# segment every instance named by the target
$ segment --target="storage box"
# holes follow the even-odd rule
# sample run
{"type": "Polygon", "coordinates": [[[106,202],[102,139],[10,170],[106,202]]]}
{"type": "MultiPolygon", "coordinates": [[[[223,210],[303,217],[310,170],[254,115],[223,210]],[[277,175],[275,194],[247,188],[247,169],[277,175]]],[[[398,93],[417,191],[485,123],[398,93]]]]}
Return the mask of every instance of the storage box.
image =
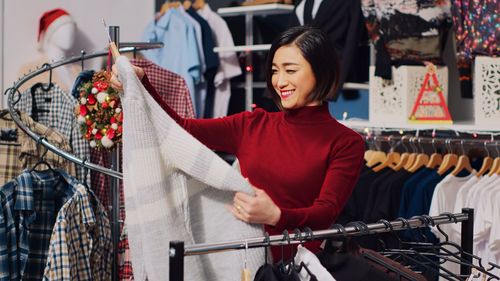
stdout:
{"type": "MultiPolygon", "coordinates": [[[[369,88],[369,114],[370,122],[378,122],[382,124],[388,125],[392,124],[396,126],[408,123],[412,110],[428,69],[424,66],[408,66],[392,67],[392,80],[385,80],[374,75],[375,71],[375,66],[370,66],[369,88]]],[[[444,99],[448,102],[448,68],[444,66],[437,66],[436,69],[437,78],[442,89],[444,99]]]]}
{"type": "Polygon", "coordinates": [[[473,81],[474,104],[475,116],[475,124],[483,126],[496,126],[500,131],[500,58],[486,57],[482,56],[480,57],[476,57],[475,61],[473,81]]]}

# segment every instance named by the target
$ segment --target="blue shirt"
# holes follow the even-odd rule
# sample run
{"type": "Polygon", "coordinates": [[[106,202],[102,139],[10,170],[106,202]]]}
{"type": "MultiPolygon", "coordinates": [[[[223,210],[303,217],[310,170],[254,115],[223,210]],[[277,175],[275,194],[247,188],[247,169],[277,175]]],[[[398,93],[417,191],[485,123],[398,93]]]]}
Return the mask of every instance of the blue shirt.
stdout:
{"type": "Polygon", "coordinates": [[[152,22],[147,26],[142,39],[151,42],[164,42],[164,47],[160,49],[155,49],[142,52],[145,57],[158,65],[167,69],[181,76],[185,79],[187,85],[192,99],[194,102],[195,84],[201,82],[201,67],[200,56],[198,52],[196,35],[194,27],[177,9],[169,9],[156,23],[152,22]]]}
{"type": "Polygon", "coordinates": [[[61,170],[49,170],[38,172],[25,170],[22,174],[0,188],[0,280],[41,280],[44,272],[51,235],[58,211],[66,201],[70,199],[77,187],[78,181],[61,170]]]}

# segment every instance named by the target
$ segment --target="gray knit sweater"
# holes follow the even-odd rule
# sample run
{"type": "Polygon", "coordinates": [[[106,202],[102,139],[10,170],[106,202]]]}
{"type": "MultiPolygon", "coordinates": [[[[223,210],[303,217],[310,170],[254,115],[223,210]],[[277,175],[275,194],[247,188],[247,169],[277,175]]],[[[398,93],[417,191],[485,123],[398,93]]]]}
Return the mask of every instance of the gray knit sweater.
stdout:
{"type": "MultiPolygon", "coordinates": [[[[127,58],[120,56],[116,62],[119,72],[119,78],[125,88],[122,97],[124,117],[123,131],[124,187],[127,224],[135,280],[167,280],[169,267],[169,240],[183,240],[187,245],[195,243],[207,243],[240,239],[262,236],[264,230],[261,226],[247,224],[236,219],[224,206],[231,205],[235,190],[252,193],[251,188],[241,175],[210,150],[189,134],[167,115],[143,87],[133,70],[127,58]]],[[[223,253],[185,257],[185,280],[225,280],[232,281],[240,279],[244,258],[244,251],[231,251],[223,253]]],[[[254,273],[264,261],[263,250],[254,249],[247,252],[247,267],[254,273]]]]}

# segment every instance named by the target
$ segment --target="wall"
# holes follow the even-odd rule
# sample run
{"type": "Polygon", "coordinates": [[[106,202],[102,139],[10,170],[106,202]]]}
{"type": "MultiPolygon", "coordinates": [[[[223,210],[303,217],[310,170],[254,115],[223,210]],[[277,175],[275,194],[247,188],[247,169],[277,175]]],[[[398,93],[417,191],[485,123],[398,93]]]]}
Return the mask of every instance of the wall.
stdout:
{"type": "MultiPolygon", "coordinates": [[[[46,11],[57,8],[63,8],[71,14],[77,23],[78,31],[78,42],[77,46],[86,46],[85,51],[88,53],[99,50],[103,50],[107,43],[107,36],[101,19],[105,18],[107,25],[120,25],[120,35],[121,41],[140,41],[141,34],[147,23],[153,20],[155,0],[138,1],[130,0],[97,0],[75,1],[53,0],[36,1],[30,0],[1,0],[3,5],[0,14],[3,23],[0,28],[3,39],[1,47],[0,57],[1,81],[0,88],[4,90],[17,80],[21,66],[36,60],[40,55],[37,49],[37,38],[38,22],[41,15],[46,11]]],[[[79,54],[79,50],[74,50],[74,54],[79,54]]],[[[0,105],[5,105],[5,99],[0,105]]]]}

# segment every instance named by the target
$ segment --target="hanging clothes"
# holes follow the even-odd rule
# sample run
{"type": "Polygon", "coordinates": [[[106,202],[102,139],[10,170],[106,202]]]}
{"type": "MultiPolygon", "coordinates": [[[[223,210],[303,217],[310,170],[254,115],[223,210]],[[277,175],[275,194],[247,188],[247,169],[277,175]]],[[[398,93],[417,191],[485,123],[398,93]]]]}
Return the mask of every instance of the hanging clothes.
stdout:
{"type": "Polygon", "coordinates": [[[111,234],[111,227],[104,207],[84,185],[79,184],[76,189],[74,194],[62,207],[59,211],[51,236],[47,262],[44,273],[43,280],[56,280],[107,281],[111,279],[113,244],[111,234]]]}
{"type": "Polygon", "coordinates": [[[203,116],[205,118],[211,118],[213,115],[214,102],[215,94],[215,86],[214,81],[217,70],[219,66],[219,58],[218,54],[214,52],[215,43],[212,31],[207,21],[203,18],[191,7],[185,11],[191,16],[197,21],[198,21],[201,27],[202,37],[203,50],[206,64],[206,68],[203,74],[205,79],[205,86],[206,91],[205,100],[203,100],[203,95],[200,95],[201,99],[199,103],[204,105],[203,116]]]}
{"type": "MultiPolygon", "coordinates": [[[[40,157],[44,152],[47,149],[41,145],[37,145],[35,141],[25,133],[19,129],[9,114],[5,114],[0,120],[0,129],[5,130],[9,130],[16,133],[16,139],[9,141],[4,140],[0,141],[0,185],[3,185],[14,178],[21,173],[24,169],[32,167],[39,161],[40,157]]],[[[36,122],[23,112],[20,112],[21,121],[35,133],[45,138],[52,144],[66,152],[73,153],[67,139],[61,134],[54,130],[36,122]]],[[[75,164],[48,150],[44,157],[45,161],[49,163],[54,168],[60,168],[68,172],[70,175],[75,176],[75,164]]],[[[8,110],[1,110],[0,115],[4,114],[8,110]]],[[[42,164],[42,168],[45,166],[42,164]]]]}
{"type": "MultiPolygon", "coordinates": [[[[132,59],[131,63],[136,66],[143,68],[151,83],[158,92],[161,100],[176,110],[179,114],[185,118],[195,118],[194,112],[190,96],[184,79],[178,75],[159,66],[146,59],[132,59]]],[[[119,270],[120,280],[129,280],[133,276],[133,272],[130,258],[128,237],[125,224],[122,229],[119,245],[119,270]]],[[[94,189],[99,191],[100,197],[106,198],[106,202],[110,205],[109,198],[109,178],[101,173],[95,173],[91,176],[94,189]]],[[[96,150],[92,152],[92,158],[99,162],[92,161],[92,163],[103,163],[108,165],[109,158],[105,152],[96,150]]],[[[122,182],[120,182],[120,218],[125,221],[125,216],[123,188],[122,182]]]]}
{"type": "Polygon", "coordinates": [[[404,0],[362,0],[362,9],[369,35],[375,46],[376,54],[375,75],[387,79],[392,79],[391,65],[401,65],[410,64],[422,65],[424,61],[430,61],[436,64],[443,64],[442,55],[448,32],[451,26],[450,1],[404,0]]]}
{"type": "Polygon", "coordinates": [[[49,247],[50,237],[59,210],[74,194],[79,184],[77,180],[61,170],[32,171],[26,170],[22,174],[0,188],[0,204],[1,209],[0,216],[0,244],[3,248],[0,252],[0,280],[42,280],[49,247]]]}
{"type": "MultiPolygon", "coordinates": [[[[342,86],[351,72],[359,72],[353,64],[354,57],[359,55],[358,45],[360,45],[364,29],[363,25],[360,0],[343,1],[335,0],[314,0],[302,0],[296,7],[291,19],[291,26],[304,25],[309,25],[321,29],[333,45],[338,58],[340,62],[339,69],[340,73],[339,78],[339,85],[342,86]]],[[[362,72],[366,72],[368,65],[363,69],[362,72]]],[[[333,97],[335,101],[337,96],[333,97]]]]}
{"type": "MultiPolygon", "coordinates": [[[[429,213],[430,216],[436,216],[446,212],[451,213],[453,211],[458,191],[472,178],[477,178],[475,171],[464,177],[459,177],[452,174],[447,175],[442,181],[438,183],[434,190],[430,206],[429,213]]],[[[446,224],[439,226],[443,231],[449,235],[448,238],[459,245],[461,242],[460,237],[453,236],[453,229],[452,224],[446,224]]],[[[441,265],[452,272],[460,272],[460,264],[448,262],[441,265]]],[[[444,236],[434,226],[430,230],[442,241],[444,240],[444,236]]],[[[446,248],[453,252],[454,248],[450,246],[446,248]]],[[[447,280],[441,277],[440,280],[447,280]]]]}
{"type": "MultiPolygon", "coordinates": [[[[170,9],[156,22],[150,23],[146,28],[142,37],[143,41],[154,42],[162,42],[165,44],[163,48],[144,51],[142,52],[147,59],[166,69],[167,69],[183,77],[189,90],[192,102],[196,100],[195,93],[195,85],[199,83],[202,77],[200,56],[196,36],[196,32],[194,28],[177,9],[170,9]]],[[[193,104],[195,111],[197,110],[196,104],[193,104]]]]}
{"type": "MultiPolygon", "coordinates": [[[[229,102],[231,95],[231,90],[230,79],[242,74],[241,68],[235,52],[220,52],[219,54],[220,64],[214,79],[215,92],[214,97],[213,116],[205,116],[208,117],[219,117],[226,116],[228,111],[229,102]]],[[[225,21],[216,13],[211,9],[209,4],[207,2],[203,7],[196,12],[207,21],[213,33],[216,47],[234,47],[234,42],[231,33],[225,21]]]]}
{"type": "MultiPolygon", "coordinates": [[[[258,236],[263,234],[261,226],[247,224],[234,218],[223,206],[231,201],[235,191],[251,193],[251,188],[239,173],[228,165],[211,151],[203,146],[179,126],[144,89],[126,58],[122,56],[115,61],[119,71],[119,77],[124,85],[124,94],[122,101],[124,112],[124,185],[127,222],[135,280],[163,280],[168,274],[168,240],[183,240],[187,243],[228,240],[244,236],[258,236]],[[225,229],[222,236],[220,229],[225,229]],[[189,181],[185,175],[190,175],[189,181]]],[[[208,256],[206,260],[194,259],[186,260],[186,280],[234,280],[240,277],[241,269],[234,266],[234,262],[239,260],[243,263],[244,253],[240,251],[208,256]],[[207,268],[214,268],[210,272],[203,270],[207,268]]],[[[257,250],[247,250],[247,267],[254,273],[263,258],[262,252],[257,250]]]]}
{"type": "Polygon", "coordinates": [[[475,1],[465,0],[452,0],[451,10],[456,42],[456,47],[457,63],[461,88],[461,96],[464,98],[473,98],[472,89],[471,66],[475,56],[480,55],[492,57],[496,57],[500,56],[500,31],[499,27],[500,21],[498,17],[500,13],[500,2],[497,0],[475,1]]]}
{"type": "MultiPolygon", "coordinates": [[[[41,87],[36,87],[33,91],[30,89],[21,94],[21,98],[15,107],[19,110],[23,111],[32,117],[36,121],[59,132],[68,139],[75,156],[81,159],[88,159],[90,154],[90,148],[88,143],[83,137],[75,116],[74,109],[78,102],[69,93],[65,92],[57,85],[53,84],[48,91],[44,91],[41,87]]],[[[90,176],[85,177],[86,173],[85,168],[78,166],[76,172],[76,178],[82,182],[90,184],[90,176]]],[[[45,87],[48,85],[42,85],[45,87]]]]}

